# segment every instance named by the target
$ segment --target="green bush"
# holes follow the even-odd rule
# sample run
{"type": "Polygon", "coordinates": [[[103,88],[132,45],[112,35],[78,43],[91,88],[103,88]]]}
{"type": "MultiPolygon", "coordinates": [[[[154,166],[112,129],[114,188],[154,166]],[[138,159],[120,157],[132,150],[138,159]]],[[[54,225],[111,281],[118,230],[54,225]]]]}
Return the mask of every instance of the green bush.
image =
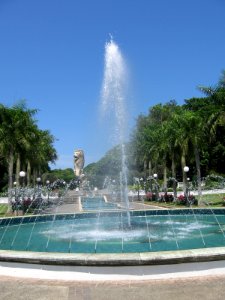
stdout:
{"type": "Polygon", "coordinates": [[[223,188],[225,185],[225,178],[221,176],[213,174],[211,174],[207,176],[205,180],[205,188],[208,189],[216,189],[223,188]]]}
{"type": "Polygon", "coordinates": [[[177,202],[177,204],[189,206],[196,205],[198,205],[198,201],[195,197],[194,195],[190,195],[187,197],[184,195],[179,195],[176,202],[177,202]]]}

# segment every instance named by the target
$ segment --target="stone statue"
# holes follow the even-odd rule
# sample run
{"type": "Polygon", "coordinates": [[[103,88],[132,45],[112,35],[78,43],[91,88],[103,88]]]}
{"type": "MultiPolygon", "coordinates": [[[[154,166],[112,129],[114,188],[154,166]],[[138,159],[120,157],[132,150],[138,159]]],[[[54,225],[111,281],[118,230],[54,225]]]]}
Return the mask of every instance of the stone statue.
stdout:
{"type": "Polygon", "coordinates": [[[84,154],[83,150],[75,150],[74,153],[74,172],[77,177],[79,177],[83,174],[84,160],[84,154]]]}

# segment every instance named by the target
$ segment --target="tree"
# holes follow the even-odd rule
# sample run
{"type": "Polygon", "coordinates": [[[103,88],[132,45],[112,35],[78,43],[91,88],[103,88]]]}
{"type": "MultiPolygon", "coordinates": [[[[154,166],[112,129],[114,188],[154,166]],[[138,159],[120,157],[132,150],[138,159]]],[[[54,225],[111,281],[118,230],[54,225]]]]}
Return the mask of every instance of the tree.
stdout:
{"type": "Polygon", "coordinates": [[[53,146],[54,138],[47,129],[44,131],[39,129],[34,118],[37,111],[36,109],[28,109],[26,106],[24,101],[22,101],[12,107],[7,107],[1,104],[0,105],[0,157],[3,157],[6,163],[8,172],[8,187],[12,189],[13,182],[14,166],[16,161],[16,179],[19,183],[19,172],[27,163],[28,167],[28,175],[31,171],[31,168],[37,168],[40,170],[48,168],[48,162],[54,162],[57,156],[56,151],[53,146]]]}
{"type": "Polygon", "coordinates": [[[36,177],[41,175],[41,173],[46,171],[49,170],[48,164],[49,162],[54,163],[54,162],[57,158],[57,154],[53,144],[55,140],[54,136],[50,134],[51,133],[47,130],[36,130],[33,135],[32,141],[32,146],[30,149],[29,154],[27,158],[27,166],[31,165],[30,166],[33,171],[33,184],[35,183],[36,177]]]}
{"type": "Polygon", "coordinates": [[[13,180],[13,172],[14,160],[16,156],[20,160],[20,154],[27,146],[28,141],[27,138],[30,126],[35,122],[32,118],[36,111],[34,110],[30,110],[26,108],[24,102],[20,102],[20,103],[16,105],[11,108],[6,107],[1,104],[0,107],[0,150],[2,154],[6,159],[8,167],[8,179],[9,177],[8,184],[9,188],[13,187],[12,186],[13,180]]]}

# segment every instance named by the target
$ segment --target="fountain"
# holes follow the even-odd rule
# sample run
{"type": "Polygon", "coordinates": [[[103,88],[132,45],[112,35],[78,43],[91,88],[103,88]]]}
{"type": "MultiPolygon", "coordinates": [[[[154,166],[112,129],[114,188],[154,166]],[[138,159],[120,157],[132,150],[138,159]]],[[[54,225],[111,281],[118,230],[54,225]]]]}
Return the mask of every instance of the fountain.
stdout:
{"type": "MultiPolygon", "coordinates": [[[[103,197],[98,198],[94,197],[80,198],[79,203],[82,211],[77,210],[69,213],[59,213],[61,201],[56,201],[57,206],[54,212],[47,212],[46,207],[41,213],[44,203],[40,200],[40,205],[31,215],[28,208],[26,214],[22,216],[0,218],[0,260],[4,261],[25,262],[43,264],[97,266],[110,265],[130,265],[163,264],[225,259],[225,209],[207,209],[189,208],[172,210],[166,209],[137,210],[131,209],[128,199],[127,186],[127,173],[125,143],[126,131],[125,96],[124,91],[125,87],[126,71],[124,60],[118,46],[112,39],[105,47],[105,68],[102,92],[102,110],[106,115],[107,111],[114,115],[114,143],[120,144],[121,162],[121,169],[119,175],[121,205],[117,202],[111,203],[103,197]]],[[[76,174],[80,176],[84,163],[80,163],[76,174]]],[[[76,151],[75,156],[76,165],[78,156],[76,151]]],[[[64,185],[63,181],[56,184],[64,185]]],[[[109,177],[105,182],[110,182],[109,177]]],[[[16,199],[16,189],[14,195],[16,199]]]]}
{"type": "Polygon", "coordinates": [[[105,50],[105,66],[103,83],[102,92],[102,112],[106,115],[108,111],[109,113],[114,116],[113,133],[113,137],[114,143],[119,144],[120,148],[121,169],[119,174],[120,182],[120,194],[121,202],[123,202],[126,209],[127,219],[127,226],[130,227],[131,225],[127,185],[127,168],[126,161],[125,140],[127,125],[126,109],[125,96],[126,80],[127,76],[126,66],[122,55],[116,43],[111,39],[110,43],[106,43],[105,50]]]}

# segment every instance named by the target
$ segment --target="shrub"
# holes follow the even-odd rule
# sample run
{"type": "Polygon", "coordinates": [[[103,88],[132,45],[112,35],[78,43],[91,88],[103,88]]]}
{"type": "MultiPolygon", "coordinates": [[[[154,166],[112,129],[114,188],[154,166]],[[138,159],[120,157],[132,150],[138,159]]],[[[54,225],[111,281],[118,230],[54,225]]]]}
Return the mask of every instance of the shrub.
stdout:
{"type": "Polygon", "coordinates": [[[27,197],[26,197],[22,199],[17,199],[13,201],[12,202],[12,209],[13,213],[15,211],[22,210],[24,214],[25,213],[31,210],[32,211],[33,209],[40,208],[42,205],[43,199],[40,197],[38,197],[32,200],[31,198],[27,197]]]}
{"type": "Polygon", "coordinates": [[[167,202],[173,202],[174,200],[174,196],[172,194],[164,193],[166,194],[162,195],[161,194],[160,201],[164,202],[162,201],[167,202]]]}
{"type": "Polygon", "coordinates": [[[205,187],[209,189],[212,189],[223,188],[225,184],[225,179],[221,176],[213,174],[209,175],[205,178],[205,187]]]}
{"type": "Polygon", "coordinates": [[[177,199],[177,204],[179,204],[189,206],[194,205],[198,205],[198,201],[195,197],[194,195],[190,195],[187,197],[184,195],[179,195],[177,199]]]}
{"type": "Polygon", "coordinates": [[[149,193],[146,193],[145,198],[147,201],[156,201],[157,199],[156,198],[156,194],[151,192],[147,192],[149,193]]]}

